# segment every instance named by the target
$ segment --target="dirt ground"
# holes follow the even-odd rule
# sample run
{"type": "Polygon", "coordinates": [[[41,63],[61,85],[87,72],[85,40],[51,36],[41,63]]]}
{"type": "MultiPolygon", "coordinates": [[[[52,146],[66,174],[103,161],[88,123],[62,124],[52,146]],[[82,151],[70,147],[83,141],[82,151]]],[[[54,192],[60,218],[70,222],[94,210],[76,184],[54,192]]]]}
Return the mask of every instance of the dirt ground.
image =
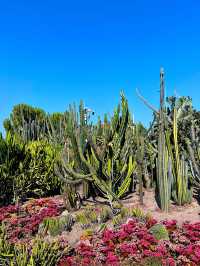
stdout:
{"type": "MultiPolygon", "coordinates": [[[[161,211],[158,207],[157,203],[156,203],[153,190],[149,190],[144,192],[144,204],[142,207],[139,203],[139,196],[135,193],[129,194],[127,198],[122,201],[124,207],[132,208],[137,207],[141,208],[145,213],[151,213],[153,218],[154,218],[159,221],[161,221],[167,219],[173,219],[177,220],[180,225],[184,222],[188,221],[193,223],[196,222],[200,222],[200,206],[194,198],[193,202],[189,205],[188,205],[181,207],[173,205],[171,207],[169,213],[165,213],[161,211]]],[[[75,224],[71,232],[63,232],[71,246],[76,246],[79,241],[80,241],[80,237],[82,236],[83,230],[79,224],[75,224]]],[[[94,201],[90,200],[92,201],[85,202],[85,204],[95,204],[94,201]]],[[[99,202],[105,201],[101,198],[98,198],[99,202]]]]}
{"type": "Polygon", "coordinates": [[[139,207],[145,212],[150,212],[154,218],[158,220],[159,221],[166,219],[173,219],[177,220],[180,224],[183,222],[187,221],[192,222],[200,222],[200,206],[194,198],[193,201],[190,205],[180,206],[176,206],[172,204],[170,208],[170,211],[167,213],[162,212],[158,207],[157,203],[156,203],[153,190],[149,190],[144,192],[144,204],[142,207],[139,203],[139,196],[135,193],[129,195],[127,199],[123,200],[123,205],[126,207],[139,207]]]}

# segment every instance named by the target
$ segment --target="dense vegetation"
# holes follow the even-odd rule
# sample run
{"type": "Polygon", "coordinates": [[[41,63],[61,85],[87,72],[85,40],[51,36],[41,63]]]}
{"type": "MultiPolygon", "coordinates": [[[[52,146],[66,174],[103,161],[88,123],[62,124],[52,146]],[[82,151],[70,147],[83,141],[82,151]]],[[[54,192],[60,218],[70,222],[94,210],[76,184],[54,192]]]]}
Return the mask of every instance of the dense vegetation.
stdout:
{"type": "MultiPolygon", "coordinates": [[[[191,203],[194,197],[199,198],[200,178],[200,114],[192,105],[192,99],[188,97],[171,97],[165,98],[163,69],[160,73],[160,106],[157,111],[138,91],[138,97],[153,111],[153,120],[148,130],[140,123],[134,123],[125,95],[121,92],[121,101],[114,111],[112,116],[105,115],[103,121],[99,118],[97,123],[92,123],[90,118],[91,110],[87,109],[81,100],[78,111],[75,105],[71,105],[66,112],[49,114],[40,109],[23,104],[15,106],[9,118],[4,121],[4,126],[6,133],[5,138],[0,134],[0,206],[12,204],[19,206],[30,198],[37,198],[53,196],[61,194],[64,200],[65,208],[70,211],[79,209],[84,203],[84,201],[90,198],[94,201],[102,197],[110,207],[112,214],[118,210],[114,205],[122,206],[124,197],[131,193],[138,192],[141,206],[143,202],[144,190],[152,187],[155,191],[155,198],[162,211],[168,212],[172,203],[181,206],[191,203]]],[[[56,208],[50,215],[45,213],[39,221],[37,226],[47,217],[59,215],[56,208]]],[[[41,247],[42,243],[36,242],[37,249],[46,249],[46,246],[41,247]]],[[[10,246],[13,252],[20,253],[16,248],[10,246]]],[[[28,265],[38,265],[30,261],[28,265]]],[[[60,252],[53,258],[58,259],[60,252]]],[[[2,216],[1,223],[7,217],[2,216]]],[[[60,250],[57,245],[56,249],[60,250]]]]}
{"type": "Polygon", "coordinates": [[[6,138],[0,137],[0,198],[3,205],[23,200],[27,198],[54,195],[64,192],[68,207],[75,208],[78,201],[91,197],[104,196],[111,206],[113,201],[119,201],[128,193],[138,188],[142,205],[143,187],[155,187],[155,195],[162,210],[168,211],[171,199],[178,205],[190,203],[194,193],[198,193],[200,172],[199,153],[199,145],[200,127],[199,112],[192,107],[192,99],[188,97],[168,97],[165,102],[164,89],[164,75],[161,70],[160,85],[160,107],[158,111],[153,107],[138,93],[140,98],[153,110],[154,118],[149,129],[145,129],[142,124],[135,124],[132,120],[132,116],[128,106],[128,102],[123,93],[121,95],[121,102],[114,111],[110,120],[106,114],[102,123],[99,117],[97,124],[91,124],[89,117],[90,113],[81,101],[78,113],[74,104],[64,113],[55,113],[51,115],[46,114],[43,110],[23,104],[15,106],[9,118],[4,121],[4,125],[6,132],[6,138]],[[82,184],[82,190],[80,194],[80,184],[82,184]]]}

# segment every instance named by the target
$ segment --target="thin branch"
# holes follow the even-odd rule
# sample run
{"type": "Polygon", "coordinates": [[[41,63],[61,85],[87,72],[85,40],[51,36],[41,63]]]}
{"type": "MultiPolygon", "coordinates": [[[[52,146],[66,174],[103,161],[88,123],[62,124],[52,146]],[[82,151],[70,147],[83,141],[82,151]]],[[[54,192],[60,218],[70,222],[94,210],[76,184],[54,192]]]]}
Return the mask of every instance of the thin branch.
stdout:
{"type": "Polygon", "coordinates": [[[145,105],[158,115],[159,115],[159,111],[145,99],[140,93],[138,89],[136,89],[136,93],[137,95],[142,101],[145,105]]]}

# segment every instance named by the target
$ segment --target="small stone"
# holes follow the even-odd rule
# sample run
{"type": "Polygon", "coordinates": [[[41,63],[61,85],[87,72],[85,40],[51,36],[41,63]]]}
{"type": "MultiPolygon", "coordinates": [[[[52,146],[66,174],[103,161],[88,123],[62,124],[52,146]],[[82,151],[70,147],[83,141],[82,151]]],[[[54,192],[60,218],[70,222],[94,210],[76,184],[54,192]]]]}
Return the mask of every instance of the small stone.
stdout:
{"type": "Polygon", "coordinates": [[[62,212],[61,215],[62,216],[68,216],[69,213],[68,210],[66,210],[62,212]]]}

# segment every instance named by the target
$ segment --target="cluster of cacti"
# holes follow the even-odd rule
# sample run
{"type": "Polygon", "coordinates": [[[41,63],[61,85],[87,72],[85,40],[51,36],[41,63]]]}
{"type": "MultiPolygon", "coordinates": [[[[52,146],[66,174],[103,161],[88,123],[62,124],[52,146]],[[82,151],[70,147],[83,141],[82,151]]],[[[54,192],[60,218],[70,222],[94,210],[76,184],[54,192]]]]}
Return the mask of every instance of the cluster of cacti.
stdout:
{"type": "Polygon", "coordinates": [[[177,114],[177,110],[175,106],[174,110],[173,125],[173,137],[171,141],[170,139],[170,135],[168,131],[166,132],[167,144],[168,148],[171,158],[172,166],[173,184],[172,191],[172,195],[175,201],[178,205],[182,205],[186,203],[191,203],[193,194],[191,184],[189,171],[188,164],[183,153],[181,156],[180,152],[178,140],[178,131],[177,114]]]}
{"type": "MultiPolygon", "coordinates": [[[[189,100],[186,99],[182,102],[177,103],[175,98],[168,98],[168,100],[171,104],[171,110],[165,106],[164,76],[163,70],[161,68],[160,77],[160,108],[158,111],[151,105],[140,95],[140,97],[154,112],[155,117],[153,125],[150,129],[151,133],[149,140],[152,141],[152,134],[156,140],[156,146],[154,141],[146,146],[150,155],[151,161],[151,165],[153,164],[152,157],[156,162],[156,196],[158,196],[158,202],[162,210],[167,211],[169,210],[170,200],[173,199],[177,204],[181,205],[191,202],[193,196],[191,184],[191,172],[188,165],[189,161],[187,156],[185,156],[186,151],[185,150],[178,138],[178,118],[182,118],[184,120],[183,115],[187,105],[189,107],[189,100]]],[[[193,151],[187,140],[186,142],[188,145],[191,155],[193,151]]],[[[182,143],[186,140],[184,137],[182,143]]],[[[194,158],[193,163],[194,164],[194,158]]]]}
{"type": "Polygon", "coordinates": [[[66,209],[70,210],[79,209],[83,201],[91,197],[95,201],[99,196],[107,199],[113,211],[113,201],[120,202],[127,194],[136,190],[139,194],[140,204],[143,204],[144,188],[156,187],[156,197],[162,210],[168,211],[171,199],[179,205],[192,202],[193,186],[200,188],[200,124],[199,113],[193,109],[191,97],[169,97],[165,100],[164,71],[160,71],[160,109],[156,109],[138,93],[143,102],[154,112],[154,118],[148,130],[143,127],[141,123],[136,124],[132,120],[127,100],[121,92],[121,102],[114,111],[112,116],[105,115],[103,123],[99,117],[96,124],[90,123],[89,115],[92,111],[86,108],[81,100],[78,110],[75,105],[70,105],[68,111],[61,113],[46,114],[43,110],[26,105],[16,105],[9,119],[5,120],[6,139],[0,138],[0,182],[3,192],[0,191],[0,197],[8,199],[8,203],[29,197],[53,195],[60,192],[61,186],[66,209]],[[11,186],[5,188],[5,179],[11,186]],[[26,186],[27,191],[23,190],[26,186]]]}
{"type": "Polygon", "coordinates": [[[62,164],[60,166],[56,165],[56,170],[59,175],[65,184],[71,184],[75,185],[79,183],[83,183],[83,193],[85,198],[89,197],[92,191],[92,196],[99,193],[108,199],[111,204],[113,200],[118,200],[128,192],[133,182],[133,173],[136,168],[136,162],[130,146],[130,134],[133,135],[132,122],[130,118],[127,101],[122,93],[121,98],[121,103],[115,111],[113,117],[109,123],[106,116],[104,120],[104,124],[99,123],[92,133],[91,130],[91,125],[86,124],[85,117],[83,114],[84,110],[83,104],[80,105],[79,123],[77,120],[76,110],[73,108],[69,114],[68,126],[66,126],[72,150],[72,154],[76,155],[73,161],[73,166],[67,159],[67,155],[66,150],[63,151],[61,159],[62,164]]]}
{"type": "Polygon", "coordinates": [[[74,219],[72,215],[70,214],[66,214],[68,215],[65,215],[58,217],[45,218],[39,227],[39,234],[44,236],[44,235],[48,234],[51,236],[56,236],[60,234],[64,231],[70,231],[74,223],[74,219]]]}

